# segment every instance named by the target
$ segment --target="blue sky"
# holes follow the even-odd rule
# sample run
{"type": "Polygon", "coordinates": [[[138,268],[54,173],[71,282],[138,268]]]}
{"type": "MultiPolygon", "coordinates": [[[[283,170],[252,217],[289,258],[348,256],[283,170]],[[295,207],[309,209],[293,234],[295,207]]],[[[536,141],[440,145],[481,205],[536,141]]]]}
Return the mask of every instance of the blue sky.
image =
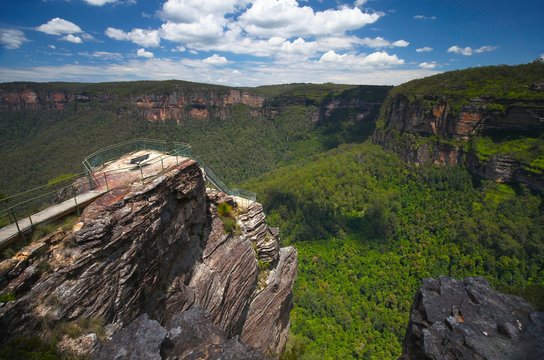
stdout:
{"type": "Polygon", "coordinates": [[[544,55],[544,0],[420,0],[416,1],[398,0],[166,0],[3,0],[0,4],[0,82],[15,81],[77,81],[92,82],[149,79],[176,79],[239,86],[250,86],[291,82],[375,84],[395,84],[449,70],[485,65],[526,63],[544,55]]]}

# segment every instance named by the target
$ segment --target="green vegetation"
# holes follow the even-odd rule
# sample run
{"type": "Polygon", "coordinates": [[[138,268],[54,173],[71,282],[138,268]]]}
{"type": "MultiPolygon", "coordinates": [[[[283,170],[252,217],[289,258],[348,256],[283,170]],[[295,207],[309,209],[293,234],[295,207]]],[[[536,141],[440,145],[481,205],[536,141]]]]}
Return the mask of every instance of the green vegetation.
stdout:
{"type": "Polygon", "coordinates": [[[62,337],[66,335],[70,338],[74,339],[80,336],[91,333],[95,333],[100,339],[104,340],[106,336],[103,321],[103,319],[99,318],[81,317],[77,319],[72,321],[59,323],[55,328],[52,335],[58,340],[62,339],[62,337]]]}
{"type": "MultiPolygon", "coordinates": [[[[269,93],[274,95],[266,100],[264,110],[254,111],[241,103],[224,109],[211,106],[207,108],[211,115],[209,119],[185,119],[179,124],[173,121],[155,123],[146,120],[133,103],[138,96],[148,94],[167,94],[177,91],[188,95],[201,90],[212,90],[219,94],[228,92],[229,88],[211,85],[171,81],[163,82],[143,82],[83,84],[55,83],[51,84],[19,83],[1,84],[4,91],[27,88],[40,92],[53,91],[64,91],[72,93],[107,94],[111,100],[68,103],[64,110],[0,111],[0,168],[7,170],[0,173],[0,188],[2,193],[13,194],[45,183],[61,174],[83,172],[81,162],[84,157],[103,147],[138,137],[143,137],[182,141],[192,145],[194,153],[198,155],[228,183],[240,182],[269,171],[283,164],[294,162],[331,147],[329,137],[335,137],[334,144],[352,141],[347,135],[353,136],[360,124],[346,117],[356,114],[335,113],[326,124],[313,122],[322,101],[336,96],[374,101],[379,105],[390,87],[378,86],[359,87],[329,84],[318,85],[298,84],[252,89],[252,93],[269,93]],[[340,135],[335,135],[334,131],[342,131],[340,135]]],[[[367,124],[373,125],[370,117],[367,124]]]]}
{"type": "MultiPolygon", "coordinates": [[[[531,90],[531,85],[538,81],[544,81],[544,63],[538,61],[528,64],[513,66],[502,65],[473,68],[448,72],[421,79],[410,81],[395,88],[390,95],[401,94],[413,99],[417,97],[423,98],[427,97],[434,98],[442,97],[458,101],[481,97],[509,100],[518,100],[519,102],[544,99],[544,93],[531,90]]],[[[500,110],[500,104],[497,104],[497,110],[500,110]]]]}
{"type": "MultiPolygon", "coordinates": [[[[422,278],[446,275],[458,278],[481,275],[487,277],[494,286],[508,286],[523,295],[528,284],[544,284],[544,216],[541,197],[530,193],[527,189],[484,181],[478,186],[473,185],[470,175],[462,168],[413,167],[400,161],[397,156],[365,142],[358,145],[346,145],[306,160],[305,164],[283,167],[243,185],[258,193],[268,215],[268,221],[280,227],[284,241],[295,245],[299,253],[299,269],[294,295],[295,306],[292,312],[292,336],[286,358],[319,359],[355,358],[392,359],[399,356],[413,298],[422,278]]],[[[532,292],[538,295],[543,287],[537,287],[532,292]]],[[[533,296],[528,299],[540,301],[541,297],[533,296]]]]}
{"type": "Polygon", "coordinates": [[[218,214],[222,222],[224,229],[226,233],[231,235],[239,233],[240,229],[236,219],[236,214],[233,208],[229,203],[222,203],[218,204],[217,209],[218,214]]]}
{"type": "Polygon", "coordinates": [[[56,350],[56,345],[54,344],[44,342],[38,337],[16,337],[9,341],[0,348],[0,360],[54,360],[59,359],[59,355],[56,350]]]}
{"type": "Polygon", "coordinates": [[[8,293],[0,294],[0,303],[5,303],[10,301],[14,301],[16,298],[15,294],[10,292],[8,293]]]}
{"type": "Polygon", "coordinates": [[[481,161],[487,161],[491,156],[501,154],[510,156],[515,160],[521,163],[522,168],[536,174],[544,174],[544,137],[538,138],[531,138],[525,137],[517,139],[498,142],[494,142],[490,137],[475,137],[471,139],[470,146],[481,161]]]}

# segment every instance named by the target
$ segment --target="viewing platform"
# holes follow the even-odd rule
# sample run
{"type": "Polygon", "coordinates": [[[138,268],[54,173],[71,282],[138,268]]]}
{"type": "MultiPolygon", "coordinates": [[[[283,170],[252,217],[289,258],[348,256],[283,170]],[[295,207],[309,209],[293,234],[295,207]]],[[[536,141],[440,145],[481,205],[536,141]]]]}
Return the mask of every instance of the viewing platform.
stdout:
{"type": "Polygon", "coordinates": [[[104,148],[86,157],[83,161],[85,172],[3,199],[0,202],[4,209],[0,211],[0,220],[6,225],[0,229],[0,250],[33,231],[37,225],[57,219],[74,212],[79,213],[85,206],[110,190],[144,185],[170,169],[191,160],[197,161],[203,172],[208,185],[233,197],[241,204],[257,200],[254,193],[229,188],[211,171],[201,159],[191,153],[190,144],[148,139],[135,139],[104,148]]]}

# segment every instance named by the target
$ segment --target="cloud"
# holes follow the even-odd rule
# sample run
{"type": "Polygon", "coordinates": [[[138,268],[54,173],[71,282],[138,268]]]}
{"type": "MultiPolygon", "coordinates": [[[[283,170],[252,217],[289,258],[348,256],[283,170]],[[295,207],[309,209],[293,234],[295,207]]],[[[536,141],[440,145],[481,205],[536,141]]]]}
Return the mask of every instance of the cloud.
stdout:
{"type": "Polygon", "coordinates": [[[476,53],[480,54],[486,52],[493,51],[499,48],[496,46],[485,45],[475,50],[476,53]]]}
{"type": "Polygon", "coordinates": [[[160,44],[160,38],[158,30],[146,30],[137,28],[133,29],[129,32],[125,32],[122,30],[111,27],[108,27],[105,31],[105,35],[113,39],[118,40],[125,40],[130,41],[138,45],[146,47],[158,47],[160,44]]]}
{"type": "Polygon", "coordinates": [[[364,13],[358,8],[342,7],[338,9],[332,9],[316,12],[309,6],[299,6],[296,0],[278,0],[274,1],[262,0],[255,0],[250,8],[238,17],[238,23],[244,30],[250,34],[258,36],[272,36],[277,35],[279,31],[285,38],[304,36],[319,36],[344,33],[351,30],[355,30],[377,21],[384,14],[380,13],[364,13]]]}
{"type": "Polygon", "coordinates": [[[147,51],[143,48],[139,48],[141,49],[138,49],[136,55],[139,57],[149,58],[148,59],[154,58],[154,54],[151,52],[147,51]]]}
{"type": "Polygon", "coordinates": [[[73,65],[28,67],[22,68],[0,67],[0,82],[17,81],[61,81],[94,82],[113,81],[185,79],[183,80],[210,83],[224,83],[234,86],[255,86],[269,84],[278,84],[295,82],[314,83],[320,83],[329,82],[351,84],[397,85],[414,79],[433,75],[439,73],[432,69],[405,69],[378,67],[368,71],[368,67],[359,63],[353,66],[339,66],[337,62],[303,61],[295,62],[288,66],[281,62],[265,62],[253,61],[245,63],[236,62],[235,66],[240,73],[233,73],[233,68],[228,65],[224,66],[211,67],[200,60],[194,60],[185,58],[180,60],[162,59],[134,59],[121,64],[117,63],[94,65],[73,65]]]}
{"type": "Polygon", "coordinates": [[[430,62],[423,62],[419,64],[419,67],[425,69],[433,69],[437,67],[439,65],[436,62],[432,61],[430,62]]]}
{"type": "Polygon", "coordinates": [[[449,47],[447,51],[448,52],[457,54],[461,54],[465,56],[471,56],[473,52],[473,50],[471,47],[467,47],[463,48],[456,45],[449,47]]]}
{"type": "Polygon", "coordinates": [[[228,61],[225,57],[217,55],[218,54],[213,54],[213,55],[203,60],[204,63],[212,65],[220,65],[228,63],[228,61]]]}
{"type": "Polygon", "coordinates": [[[430,52],[434,50],[432,47],[431,47],[425,46],[427,47],[418,48],[417,47],[416,52],[420,53],[421,52],[430,52]]]}
{"type": "Polygon", "coordinates": [[[3,45],[7,49],[16,49],[20,47],[23,43],[28,41],[25,36],[24,32],[20,30],[14,29],[0,29],[0,45],[3,45]]]}
{"type": "Polygon", "coordinates": [[[199,19],[208,15],[211,15],[215,17],[222,18],[227,14],[232,13],[248,4],[250,0],[169,0],[164,3],[159,15],[162,19],[176,23],[189,23],[198,22],[199,19]]]}
{"type": "Polygon", "coordinates": [[[185,52],[187,49],[183,46],[180,45],[173,49],[170,50],[173,52],[185,52]]]}
{"type": "Polygon", "coordinates": [[[481,54],[482,53],[496,50],[499,47],[495,46],[486,45],[474,50],[470,47],[467,47],[463,48],[456,45],[450,47],[447,51],[452,53],[461,54],[465,56],[469,56],[473,55],[473,53],[481,54]]]}
{"type": "Polygon", "coordinates": [[[92,58],[95,58],[103,60],[121,60],[124,58],[122,54],[121,53],[111,52],[100,51],[96,51],[91,53],[87,52],[78,52],[78,55],[84,56],[92,58]]]}
{"type": "Polygon", "coordinates": [[[102,6],[109,3],[115,3],[119,0],[82,0],[86,3],[90,5],[97,6],[102,6]]]}
{"type": "Polygon", "coordinates": [[[222,21],[212,15],[208,15],[208,16],[201,18],[196,22],[190,23],[183,23],[167,22],[161,26],[161,35],[164,39],[176,42],[188,44],[197,43],[202,43],[209,44],[218,42],[223,36],[223,28],[222,21]]]}
{"type": "Polygon", "coordinates": [[[355,0],[354,5],[356,7],[357,7],[361,8],[367,1],[368,0],[355,0]]]}
{"type": "Polygon", "coordinates": [[[409,44],[410,43],[404,40],[399,40],[394,42],[393,41],[392,46],[397,47],[407,47],[409,44]]]}
{"type": "Polygon", "coordinates": [[[48,48],[53,49],[53,50],[57,48],[56,47],[55,45],[48,45],[48,48]]]}
{"type": "Polygon", "coordinates": [[[397,55],[390,55],[385,52],[375,52],[366,56],[360,56],[349,54],[337,54],[334,50],[330,50],[321,56],[319,63],[334,63],[346,65],[355,65],[371,67],[380,67],[398,65],[404,64],[404,60],[398,58],[397,55]]]}
{"type": "Polygon", "coordinates": [[[81,33],[82,29],[77,25],[71,22],[57,17],[57,18],[52,19],[48,22],[37,27],[36,30],[52,35],[63,35],[81,33]]]}
{"type": "Polygon", "coordinates": [[[78,36],[75,36],[71,34],[68,34],[68,35],[61,37],[61,39],[75,44],[80,44],[82,43],[82,39],[78,36]]]}
{"type": "Polygon", "coordinates": [[[419,20],[427,20],[425,19],[435,20],[437,19],[436,16],[428,16],[420,15],[416,15],[415,14],[414,19],[419,20]]]}

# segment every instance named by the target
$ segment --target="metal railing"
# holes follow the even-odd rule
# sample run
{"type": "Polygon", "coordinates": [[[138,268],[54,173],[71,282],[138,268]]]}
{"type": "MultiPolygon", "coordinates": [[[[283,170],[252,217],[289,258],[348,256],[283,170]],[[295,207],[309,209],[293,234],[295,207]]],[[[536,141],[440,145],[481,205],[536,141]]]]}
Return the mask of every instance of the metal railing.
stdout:
{"type": "Polygon", "coordinates": [[[82,193],[104,185],[107,192],[113,188],[108,181],[108,176],[118,172],[130,171],[139,168],[142,185],[149,179],[153,179],[173,165],[165,165],[165,158],[176,157],[176,164],[181,164],[181,158],[189,158],[195,160],[200,166],[209,185],[229,195],[243,198],[250,201],[256,201],[256,193],[228,187],[207,165],[206,162],[191,152],[191,146],[185,143],[143,138],[139,138],[105,147],[93,153],[85,158],[82,163],[85,169],[84,173],[77,174],[52,182],[0,200],[0,228],[10,224],[17,224],[18,219],[28,218],[32,227],[33,225],[32,215],[52,205],[57,204],[67,199],[74,199],[78,213],[76,192],[82,193]],[[135,166],[105,170],[108,163],[124,155],[143,150],[155,150],[161,152],[161,155],[143,161],[135,166]],[[146,175],[144,169],[161,161],[161,171],[146,175]],[[74,185],[74,181],[87,178],[78,185],[78,188],[74,185]],[[88,181],[88,186],[83,184],[88,181]]]}

